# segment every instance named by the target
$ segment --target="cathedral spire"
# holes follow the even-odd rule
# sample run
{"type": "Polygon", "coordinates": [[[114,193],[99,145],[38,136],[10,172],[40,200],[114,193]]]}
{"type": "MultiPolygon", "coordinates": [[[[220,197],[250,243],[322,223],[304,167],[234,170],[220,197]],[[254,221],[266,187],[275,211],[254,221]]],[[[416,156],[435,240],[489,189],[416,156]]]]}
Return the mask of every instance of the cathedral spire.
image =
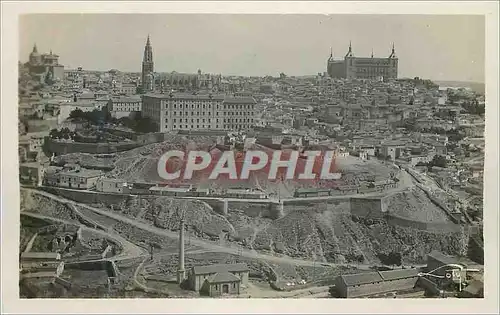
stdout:
{"type": "Polygon", "coordinates": [[[153,62],[152,49],[151,43],[150,41],[150,37],[148,33],[147,41],[144,50],[144,55],[143,62],[153,62]]]}
{"type": "Polygon", "coordinates": [[[392,49],[391,54],[389,58],[396,58],[395,48],[394,41],[392,44],[392,49]]]}
{"type": "Polygon", "coordinates": [[[154,91],[154,68],[153,55],[151,43],[149,33],[147,39],[144,49],[144,53],[142,65],[142,76],[141,80],[142,88],[143,92],[154,91]]]}
{"type": "Polygon", "coordinates": [[[350,40],[349,44],[349,48],[348,51],[346,55],[346,57],[352,57],[352,43],[350,40]]]}
{"type": "Polygon", "coordinates": [[[35,53],[38,53],[37,48],[36,42],[33,47],[33,51],[31,52],[35,53]]]}

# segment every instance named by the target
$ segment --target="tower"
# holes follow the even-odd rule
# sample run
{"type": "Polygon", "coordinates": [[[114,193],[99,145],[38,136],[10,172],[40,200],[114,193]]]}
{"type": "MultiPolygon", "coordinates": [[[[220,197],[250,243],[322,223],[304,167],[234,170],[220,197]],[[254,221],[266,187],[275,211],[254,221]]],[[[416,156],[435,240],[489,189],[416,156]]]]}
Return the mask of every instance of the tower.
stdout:
{"type": "Polygon", "coordinates": [[[36,42],[33,47],[32,53],[31,51],[29,58],[29,61],[31,65],[37,65],[41,64],[41,56],[38,52],[36,42]]]}
{"type": "Polygon", "coordinates": [[[398,58],[396,55],[395,50],[395,46],[393,42],[391,53],[389,57],[390,67],[389,79],[396,79],[398,76],[398,58]]]}
{"type": "Polygon", "coordinates": [[[356,70],[355,69],[356,65],[353,62],[355,59],[353,55],[352,48],[352,44],[350,40],[348,51],[345,56],[344,58],[345,76],[347,79],[351,79],[355,78],[356,74],[356,70]]]}
{"type": "Polygon", "coordinates": [[[180,221],[179,240],[179,257],[177,275],[177,283],[180,284],[184,281],[185,277],[184,256],[184,231],[185,223],[184,216],[183,214],[180,221]]]}
{"type": "Polygon", "coordinates": [[[350,40],[348,51],[346,55],[344,56],[347,57],[353,57],[352,48],[352,44],[350,40]]]}
{"type": "Polygon", "coordinates": [[[152,48],[149,35],[148,35],[146,44],[144,49],[144,53],[142,65],[142,86],[143,92],[152,91],[153,89],[153,85],[151,81],[151,77],[153,74],[154,70],[154,66],[152,48]],[[147,75],[152,75],[150,76],[147,75]]]}
{"type": "Polygon", "coordinates": [[[393,42],[392,46],[392,50],[390,55],[389,58],[394,59],[396,58],[397,59],[395,52],[395,47],[393,42]]]}

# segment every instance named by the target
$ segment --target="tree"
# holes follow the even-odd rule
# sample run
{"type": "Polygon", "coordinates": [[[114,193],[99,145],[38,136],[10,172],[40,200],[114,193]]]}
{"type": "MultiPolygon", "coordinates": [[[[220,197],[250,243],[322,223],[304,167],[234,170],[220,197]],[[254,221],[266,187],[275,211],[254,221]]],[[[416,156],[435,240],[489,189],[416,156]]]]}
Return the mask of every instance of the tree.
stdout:
{"type": "Polygon", "coordinates": [[[402,257],[401,253],[393,252],[392,252],[388,254],[383,253],[379,253],[377,256],[380,260],[382,264],[387,265],[392,265],[401,266],[402,264],[402,257]]]}
{"type": "Polygon", "coordinates": [[[75,119],[80,118],[84,118],[84,114],[83,111],[77,108],[78,109],[75,109],[70,113],[69,118],[75,119]]]}
{"type": "Polygon", "coordinates": [[[431,161],[428,163],[429,167],[435,166],[443,168],[446,168],[447,166],[447,162],[446,157],[439,155],[435,155],[431,161]]]}
{"type": "Polygon", "coordinates": [[[49,137],[52,139],[56,139],[60,137],[60,131],[59,133],[58,129],[54,128],[55,129],[51,129],[49,133],[49,137]]]}

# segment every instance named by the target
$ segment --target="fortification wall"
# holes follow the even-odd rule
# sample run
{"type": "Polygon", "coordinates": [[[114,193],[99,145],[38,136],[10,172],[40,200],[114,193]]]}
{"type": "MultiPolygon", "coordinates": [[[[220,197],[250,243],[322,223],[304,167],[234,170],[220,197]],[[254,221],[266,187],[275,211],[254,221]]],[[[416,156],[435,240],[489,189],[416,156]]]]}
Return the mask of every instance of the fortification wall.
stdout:
{"type": "Polygon", "coordinates": [[[384,214],[384,207],[383,198],[351,198],[350,201],[351,214],[354,215],[367,218],[382,218],[384,214]]]}
{"type": "Polygon", "coordinates": [[[392,215],[387,215],[386,220],[390,225],[406,227],[437,233],[451,233],[460,232],[460,225],[449,222],[427,222],[417,221],[399,217],[392,215]]]}
{"type": "Polygon", "coordinates": [[[83,153],[100,154],[106,154],[130,150],[138,147],[144,145],[136,142],[107,143],[90,143],[72,142],[60,141],[52,139],[47,139],[47,147],[49,152],[57,154],[83,153]]]}
{"type": "Polygon", "coordinates": [[[40,132],[49,131],[52,129],[57,128],[57,118],[47,118],[43,119],[33,119],[27,120],[28,133],[29,132],[40,132]]]}
{"type": "Polygon", "coordinates": [[[128,131],[114,130],[110,133],[112,133],[124,136],[132,139],[132,141],[113,143],[94,143],[72,142],[59,141],[52,139],[48,139],[47,146],[50,152],[58,154],[66,154],[79,152],[81,153],[104,154],[126,151],[145,145],[162,142],[172,135],[169,133],[160,133],[134,134],[128,131]]]}
{"type": "Polygon", "coordinates": [[[274,209],[272,203],[251,203],[235,201],[230,201],[228,204],[228,211],[241,211],[246,215],[250,217],[259,217],[276,218],[280,217],[279,213],[279,209],[274,209]]]}
{"type": "Polygon", "coordinates": [[[54,187],[45,187],[47,186],[41,188],[50,193],[55,194],[62,197],[73,200],[77,202],[86,203],[102,203],[106,205],[115,204],[125,201],[130,197],[124,194],[98,193],[86,191],[82,191],[70,190],[62,188],[54,187]]]}
{"type": "Polygon", "coordinates": [[[65,268],[67,269],[71,269],[86,270],[90,271],[93,270],[106,270],[108,274],[108,277],[115,277],[117,276],[119,272],[117,267],[115,263],[112,261],[104,260],[99,261],[79,262],[73,263],[69,263],[65,264],[65,268]]]}

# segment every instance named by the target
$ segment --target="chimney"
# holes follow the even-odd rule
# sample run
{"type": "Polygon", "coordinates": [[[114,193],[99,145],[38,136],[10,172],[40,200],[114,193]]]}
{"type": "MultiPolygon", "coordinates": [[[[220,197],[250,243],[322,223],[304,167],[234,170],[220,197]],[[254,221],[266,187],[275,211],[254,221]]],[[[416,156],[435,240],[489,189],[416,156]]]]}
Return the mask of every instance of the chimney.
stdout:
{"type": "Polygon", "coordinates": [[[179,240],[179,257],[177,275],[177,283],[180,284],[184,281],[185,277],[184,260],[184,225],[185,227],[184,221],[184,217],[182,217],[180,221],[179,240]]]}

